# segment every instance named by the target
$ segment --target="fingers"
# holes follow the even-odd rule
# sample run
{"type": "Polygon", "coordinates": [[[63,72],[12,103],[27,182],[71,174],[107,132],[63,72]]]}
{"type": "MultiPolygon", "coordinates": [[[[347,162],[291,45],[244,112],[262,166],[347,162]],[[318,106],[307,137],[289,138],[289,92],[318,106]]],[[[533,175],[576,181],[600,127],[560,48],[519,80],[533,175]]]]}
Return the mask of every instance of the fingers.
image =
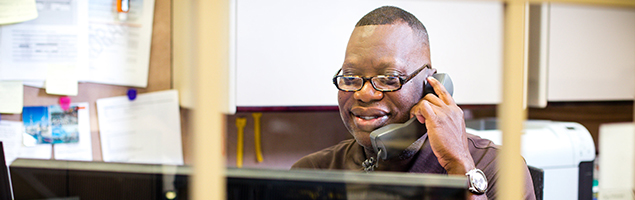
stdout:
{"type": "MultiPolygon", "coordinates": [[[[453,99],[451,95],[445,88],[438,80],[431,76],[427,77],[427,79],[429,83],[433,88],[436,94],[438,94],[438,98],[448,105],[455,105],[454,99],[453,99]]],[[[439,105],[432,101],[431,102],[431,103],[435,103],[435,105],[439,105]]],[[[428,96],[427,94],[426,97],[428,96]]]]}
{"type": "Polygon", "coordinates": [[[439,98],[435,95],[431,93],[429,93],[425,95],[423,99],[436,106],[442,106],[447,104],[439,98]]]}
{"type": "Polygon", "coordinates": [[[411,109],[410,114],[411,117],[417,117],[418,121],[425,124],[426,119],[430,120],[434,120],[437,116],[437,112],[447,112],[451,108],[456,105],[451,95],[440,82],[433,77],[429,76],[427,79],[429,83],[433,88],[438,97],[432,94],[426,94],[422,100],[421,100],[411,109]]]}
{"type": "Polygon", "coordinates": [[[410,113],[411,117],[417,117],[417,120],[421,123],[425,123],[426,118],[427,119],[434,119],[436,116],[435,111],[432,107],[431,103],[425,100],[422,100],[414,106],[411,110],[410,113]]]}

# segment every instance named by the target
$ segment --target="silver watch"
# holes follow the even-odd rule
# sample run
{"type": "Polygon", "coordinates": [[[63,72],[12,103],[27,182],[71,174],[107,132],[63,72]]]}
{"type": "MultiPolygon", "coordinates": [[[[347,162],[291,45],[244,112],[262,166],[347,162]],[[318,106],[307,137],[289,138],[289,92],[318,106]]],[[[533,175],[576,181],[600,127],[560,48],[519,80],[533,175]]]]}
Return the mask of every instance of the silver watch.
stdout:
{"type": "Polygon", "coordinates": [[[486,192],[488,184],[487,179],[483,171],[481,171],[481,170],[476,168],[469,171],[465,174],[468,178],[469,179],[468,184],[469,188],[467,189],[471,192],[475,194],[483,194],[486,192]]]}

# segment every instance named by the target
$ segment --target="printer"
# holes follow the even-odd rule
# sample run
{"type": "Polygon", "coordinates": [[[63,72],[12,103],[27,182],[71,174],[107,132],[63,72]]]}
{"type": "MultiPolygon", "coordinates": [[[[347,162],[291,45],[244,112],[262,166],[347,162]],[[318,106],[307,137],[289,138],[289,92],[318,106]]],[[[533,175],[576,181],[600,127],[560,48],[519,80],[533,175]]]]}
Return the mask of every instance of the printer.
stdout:
{"type": "MultiPolygon", "coordinates": [[[[593,170],[595,155],[595,148],[593,140],[587,129],[579,123],[571,122],[562,122],[543,120],[529,120],[524,123],[524,128],[521,138],[521,154],[528,165],[534,167],[542,169],[544,172],[543,178],[544,182],[543,199],[548,200],[563,200],[592,199],[593,170]]],[[[496,129],[496,119],[489,118],[478,120],[466,120],[467,132],[490,140],[498,145],[503,145],[501,131],[496,129]]]]}

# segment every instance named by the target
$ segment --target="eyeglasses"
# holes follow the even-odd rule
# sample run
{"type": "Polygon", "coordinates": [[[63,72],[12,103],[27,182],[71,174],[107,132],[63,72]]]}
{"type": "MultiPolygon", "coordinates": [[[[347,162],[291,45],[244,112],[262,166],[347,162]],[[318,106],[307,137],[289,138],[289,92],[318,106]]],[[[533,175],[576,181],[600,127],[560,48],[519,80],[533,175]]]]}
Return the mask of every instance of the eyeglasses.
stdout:
{"type": "Polygon", "coordinates": [[[420,68],[405,78],[403,76],[383,75],[379,75],[371,77],[365,77],[349,75],[337,75],[342,71],[341,67],[333,78],[333,82],[338,89],[342,91],[352,92],[361,90],[366,81],[370,81],[374,89],[378,91],[385,92],[390,92],[399,90],[405,84],[421,72],[425,68],[430,68],[430,65],[425,65],[420,68]]]}

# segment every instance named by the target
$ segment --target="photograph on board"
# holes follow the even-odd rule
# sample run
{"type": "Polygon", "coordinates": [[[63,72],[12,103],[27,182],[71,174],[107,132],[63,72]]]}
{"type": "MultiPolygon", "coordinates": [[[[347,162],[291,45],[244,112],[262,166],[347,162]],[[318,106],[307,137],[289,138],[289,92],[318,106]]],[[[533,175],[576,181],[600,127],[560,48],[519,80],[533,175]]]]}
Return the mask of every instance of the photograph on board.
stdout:
{"type": "Polygon", "coordinates": [[[58,143],[77,143],[79,140],[78,117],[78,106],[70,106],[67,110],[63,110],[59,105],[49,105],[49,111],[51,123],[51,133],[50,137],[47,137],[45,141],[55,144],[58,143]]]}
{"type": "Polygon", "coordinates": [[[44,137],[44,136],[51,135],[50,130],[49,116],[48,107],[44,106],[29,106],[23,108],[23,119],[25,135],[23,142],[25,146],[32,146],[38,144],[46,143],[44,137]]]}

